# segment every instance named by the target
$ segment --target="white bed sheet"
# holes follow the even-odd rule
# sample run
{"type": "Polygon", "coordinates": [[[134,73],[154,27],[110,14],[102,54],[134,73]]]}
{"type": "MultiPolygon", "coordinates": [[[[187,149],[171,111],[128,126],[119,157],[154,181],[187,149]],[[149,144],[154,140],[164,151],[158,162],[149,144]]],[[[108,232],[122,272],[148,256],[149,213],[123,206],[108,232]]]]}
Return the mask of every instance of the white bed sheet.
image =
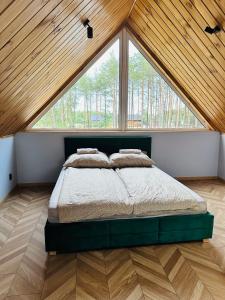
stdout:
{"type": "Polygon", "coordinates": [[[197,194],[187,187],[158,168],[156,167],[151,168],[125,168],[115,170],[125,185],[129,195],[130,202],[133,207],[133,214],[137,216],[163,214],[180,214],[184,212],[189,213],[205,213],[207,209],[206,201],[197,194]]]}
{"type": "MultiPolygon", "coordinates": [[[[121,204],[114,206],[113,210],[107,211],[107,214],[98,212],[99,208],[97,203],[91,207],[91,214],[87,211],[88,218],[83,215],[72,217],[73,221],[82,220],[108,219],[123,218],[130,218],[154,216],[180,215],[205,213],[207,210],[206,203],[200,196],[159,169],[155,167],[151,168],[129,168],[119,169],[115,171],[111,170],[107,170],[118,174],[126,188],[129,195],[128,201],[123,191],[123,202],[125,201],[125,207],[121,204]]],[[[50,199],[48,211],[48,220],[55,223],[59,222],[58,204],[62,191],[65,175],[71,168],[66,169],[62,169],[50,199]]],[[[73,169],[78,171],[77,176],[79,176],[79,171],[84,169],[73,169]]]]}
{"type": "Polygon", "coordinates": [[[70,167],[65,170],[61,186],[57,208],[59,221],[62,223],[74,222],[78,221],[94,219],[99,219],[113,217],[129,216],[132,212],[132,204],[130,206],[128,194],[123,183],[113,169],[85,168],[79,169],[70,167]]]}

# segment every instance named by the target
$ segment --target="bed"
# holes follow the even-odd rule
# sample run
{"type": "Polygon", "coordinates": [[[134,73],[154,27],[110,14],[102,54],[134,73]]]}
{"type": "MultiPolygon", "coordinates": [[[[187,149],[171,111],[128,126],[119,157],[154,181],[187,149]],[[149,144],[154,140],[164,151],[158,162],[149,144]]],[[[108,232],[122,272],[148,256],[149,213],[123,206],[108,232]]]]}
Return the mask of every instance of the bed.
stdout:
{"type": "MultiPolygon", "coordinates": [[[[193,192],[156,167],[152,168],[126,168],[113,170],[77,169],[70,168],[61,171],[49,203],[49,211],[48,218],[45,228],[45,239],[46,251],[61,253],[134,246],[202,240],[212,237],[213,223],[213,216],[206,209],[205,202],[193,192]],[[65,178],[68,178],[68,186],[72,186],[71,182],[76,182],[78,187],[84,182],[83,178],[87,178],[88,173],[91,179],[99,183],[101,189],[101,180],[112,181],[112,192],[103,189],[98,193],[102,194],[107,193],[108,203],[98,202],[97,194],[93,197],[92,201],[81,207],[75,206],[64,213],[64,220],[60,214],[60,210],[57,209],[59,196],[63,189],[68,192],[65,178]],[[146,211],[146,201],[150,196],[152,204],[150,209],[146,211]],[[142,183],[148,179],[147,188],[142,183]],[[118,177],[123,184],[119,187],[118,177]],[[177,201],[170,200],[179,198],[179,208],[177,201]],[[160,203],[161,198],[169,200],[160,203]],[[118,193],[113,193],[116,185],[118,193]]],[[[109,155],[118,151],[122,148],[137,148],[141,149],[151,156],[151,137],[114,137],[71,137],[65,138],[65,158],[74,153],[76,148],[95,147],[109,155]]],[[[77,187],[72,187],[69,193],[63,193],[65,198],[77,192],[84,198],[82,191],[76,191],[77,187]]],[[[94,194],[94,190],[89,192],[94,194]]],[[[84,185],[83,190],[87,189],[84,185]]]]}

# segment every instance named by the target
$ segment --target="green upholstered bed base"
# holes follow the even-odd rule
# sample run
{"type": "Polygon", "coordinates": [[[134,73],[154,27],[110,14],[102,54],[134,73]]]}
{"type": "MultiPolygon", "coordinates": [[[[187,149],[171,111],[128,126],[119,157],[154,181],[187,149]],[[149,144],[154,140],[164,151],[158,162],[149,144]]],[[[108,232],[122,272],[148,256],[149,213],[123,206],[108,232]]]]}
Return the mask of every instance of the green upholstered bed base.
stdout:
{"type": "Polygon", "coordinates": [[[55,251],[58,253],[65,253],[91,250],[139,246],[157,244],[192,241],[196,241],[213,237],[212,236],[214,216],[209,213],[204,214],[151,217],[127,219],[121,219],[105,220],[78,222],[65,224],[61,223],[51,223],[47,221],[45,228],[45,236],[46,252],[55,251]]]}
{"type": "MultiPolygon", "coordinates": [[[[46,252],[55,251],[61,253],[100,249],[128,247],[155,244],[192,241],[206,239],[212,237],[213,223],[213,216],[208,213],[205,214],[156,217],[151,217],[127,219],[102,220],[71,223],[66,224],[60,223],[51,223],[47,221],[45,228],[45,236],[46,252]]],[[[77,137],[67,137],[64,139],[65,151],[65,160],[70,155],[75,152],[77,148],[90,147],[97,147],[100,151],[111,154],[122,148],[138,148],[147,153],[151,158],[151,137],[147,136],[81,136],[77,137]]]]}

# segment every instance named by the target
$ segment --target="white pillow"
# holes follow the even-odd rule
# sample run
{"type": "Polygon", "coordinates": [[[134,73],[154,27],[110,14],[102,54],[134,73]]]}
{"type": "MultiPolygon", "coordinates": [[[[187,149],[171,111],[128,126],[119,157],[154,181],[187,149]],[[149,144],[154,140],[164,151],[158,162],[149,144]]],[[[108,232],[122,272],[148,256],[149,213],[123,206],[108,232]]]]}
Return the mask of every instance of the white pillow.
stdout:
{"type": "Polygon", "coordinates": [[[98,153],[98,149],[96,148],[78,148],[77,150],[77,154],[97,154],[98,153]]]}
{"type": "Polygon", "coordinates": [[[121,149],[120,148],[119,153],[124,154],[141,154],[141,150],[139,149],[121,149]]]}
{"type": "Polygon", "coordinates": [[[98,154],[78,154],[76,153],[71,155],[66,161],[63,166],[65,167],[84,168],[109,168],[110,166],[109,160],[107,156],[103,153],[101,152],[96,153],[98,154]]]}
{"type": "Polygon", "coordinates": [[[145,154],[142,151],[141,154],[127,154],[115,153],[110,156],[110,161],[111,167],[117,168],[128,167],[151,167],[154,163],[154,161],[145,154]]]}

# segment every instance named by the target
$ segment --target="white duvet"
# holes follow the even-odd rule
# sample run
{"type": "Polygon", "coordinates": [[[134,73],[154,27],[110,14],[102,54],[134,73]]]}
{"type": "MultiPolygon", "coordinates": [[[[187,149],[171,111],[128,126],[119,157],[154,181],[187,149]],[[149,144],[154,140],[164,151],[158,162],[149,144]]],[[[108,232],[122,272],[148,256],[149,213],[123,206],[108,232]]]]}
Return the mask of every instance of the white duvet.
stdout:
{"type": "Polygon", "coordinates": [[[130,203],[133,207],[133,214],[138,216],[149,215],[156,215],[156,212],[160,212],[162,215],[172,211],[174,215],[184,211],[185,213],[192,212],[207,212],[206,202],[194,192],[173,178],[156,167],[151,168],[125,168],[115,170],[125,185],[129,196],[130,203]]]}
{"type": "Polygon", "coordinates": [[[74,168],[67,168],[64,172],[63,180],[59,194],[58,207],[58,212],[59,222],[64,223],[92,219],[97,219],[126,216],[132,214],[132,205],[130,205],[128,195],[123,183],[113,169],[91,169],[86,168],[82,169],[74,168]]]}
{"type": "Polygon", "coordinates": [[[125,168],[114,171],[111,169],[88,169],[68,168],[62,170],[52,194],[49,203],[49,221],[64,223],[97,219],[128,218],[143,216],[156,216],[205,213],[207,210],[206,203],[201,197],[179,182],[156,167],[150,168],[125,168]]]}

